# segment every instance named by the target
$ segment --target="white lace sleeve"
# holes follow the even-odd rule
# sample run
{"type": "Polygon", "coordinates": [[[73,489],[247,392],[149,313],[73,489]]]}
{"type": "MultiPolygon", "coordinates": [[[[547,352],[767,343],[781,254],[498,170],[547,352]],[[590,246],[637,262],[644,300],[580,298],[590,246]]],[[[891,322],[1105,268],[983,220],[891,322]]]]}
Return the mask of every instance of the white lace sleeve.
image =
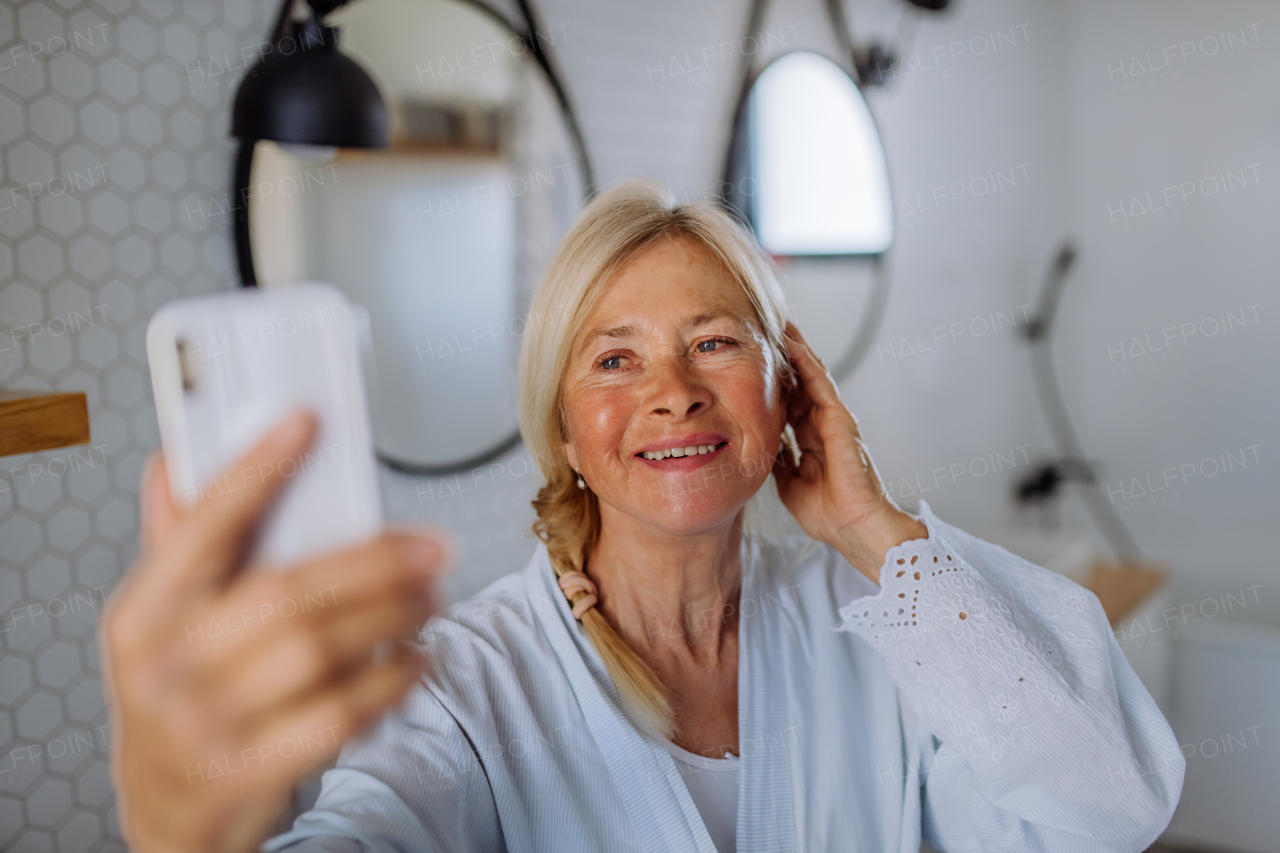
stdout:
{"type": "Polygon", "coordinates": [[[842,626],[871,643],[883,656],[909,710],[919,717],[918,752],[925,841],[940,850],[1142,850],[1165,828],[1181,791],[1184,760],[1169,726],[1120,652],[1096,597],[1076,584],[943,523],[922,503],[921,516],[929,535],[891,548],[881,571],[881,590],[841,607],[842,626]]]}

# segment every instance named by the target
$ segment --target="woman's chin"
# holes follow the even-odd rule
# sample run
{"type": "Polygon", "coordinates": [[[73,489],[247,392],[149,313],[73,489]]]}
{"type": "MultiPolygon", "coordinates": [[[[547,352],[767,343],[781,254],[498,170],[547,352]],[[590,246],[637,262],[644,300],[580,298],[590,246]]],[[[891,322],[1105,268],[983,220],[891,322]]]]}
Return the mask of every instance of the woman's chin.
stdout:
{"type": "Polygon", "coordinates": [[[650,526],[676,537],[696,536],[711,533],[731,525],[751,494],[709,494],[705,493],[677,499],[673,497],[659,504],[651,504],[636,514],[650,526]]]}
{"type": "Polygon", "coordinates": [[[691,472],[655,471],[648,465],[639,470],[631,470],[622,489],[603,488],[599,493],[606,527],[628,517],[645,526],[679,537],[695,536],[712,533],[731,524],[749,500],[764,484],[767,474],[748,477],[740,474],[741,466],[736,463],[712,466],[707,465],[691,472]]]}

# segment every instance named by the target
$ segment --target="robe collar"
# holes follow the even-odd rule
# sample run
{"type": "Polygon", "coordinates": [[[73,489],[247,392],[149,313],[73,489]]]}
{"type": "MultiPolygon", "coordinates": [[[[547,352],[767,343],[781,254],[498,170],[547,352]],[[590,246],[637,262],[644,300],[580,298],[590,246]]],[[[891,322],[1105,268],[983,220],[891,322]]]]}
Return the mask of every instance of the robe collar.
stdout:
{"type": "MultiPolygon", "coordinates": [[[[644,851],[696,850],[700,853],[717,853],[674,761],[661,742],[631,721],[599,655],[559,588],[544,545],[539,544],[532,566],[542,594],[531,596],[538,622],[560,664],[584,716],[590,734],[605,761],[631,817],[644,851]]],[[[779,609],[744,608],[739,620],[739,662],[738,699],[741,754],[736,848],[741,853],[770,853],[794,850],[794,813],[790,785],[794,750],[778,736],[791,725],[787,698],[780,682],[767,676],[786,665],[786,631],[778,622],[779,609]]],[[[740,602],[762,601],[770,589],[761,567],[761,548],[757,539],[744,535],[742,546],[743,581],[740,602]]]]}

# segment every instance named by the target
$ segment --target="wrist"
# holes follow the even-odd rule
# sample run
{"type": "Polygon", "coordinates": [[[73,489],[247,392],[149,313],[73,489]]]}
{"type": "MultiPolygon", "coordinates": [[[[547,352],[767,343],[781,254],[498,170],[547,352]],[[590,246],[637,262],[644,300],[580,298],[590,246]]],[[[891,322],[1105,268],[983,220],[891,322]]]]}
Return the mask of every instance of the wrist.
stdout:
{"type": "Polygon", "coordinates": [[[841,542],[831,544],[856,568],[872,581],[879,584],[880,571],[890,549],[907,541],[928,538],[928,529],[922,522],[897,507],[893,507],[872,518],[848,525],[844,528],[841,542]]]}

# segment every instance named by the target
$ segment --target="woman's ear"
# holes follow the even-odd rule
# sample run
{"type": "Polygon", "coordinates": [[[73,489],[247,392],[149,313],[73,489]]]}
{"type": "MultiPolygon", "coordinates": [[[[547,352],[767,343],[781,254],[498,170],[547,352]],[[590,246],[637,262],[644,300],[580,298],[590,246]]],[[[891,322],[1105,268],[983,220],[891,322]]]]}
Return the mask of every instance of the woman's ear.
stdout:
{"type": "Polygon", "coordinates": [[[790,419],[792,404],[796,391],[796,383],[794,370],[784,369],[779,374],[779,400],[782,409],[785,414],[784,423],[790,419]]]}
{"type": "Polygon", "coordinates": [[[571,441],[563,441],[562,448],[566,459],[571,468],[575,471],[580,471],[576,453],[571,441]]]}
{"type": "Polygon", "coordinates": [[[788,399],[794,396],[798,389],[800,383],[798,373],[793,364],[789,362],[784,367],[782,377],[782,385],[784,397],[788,399]]]}

